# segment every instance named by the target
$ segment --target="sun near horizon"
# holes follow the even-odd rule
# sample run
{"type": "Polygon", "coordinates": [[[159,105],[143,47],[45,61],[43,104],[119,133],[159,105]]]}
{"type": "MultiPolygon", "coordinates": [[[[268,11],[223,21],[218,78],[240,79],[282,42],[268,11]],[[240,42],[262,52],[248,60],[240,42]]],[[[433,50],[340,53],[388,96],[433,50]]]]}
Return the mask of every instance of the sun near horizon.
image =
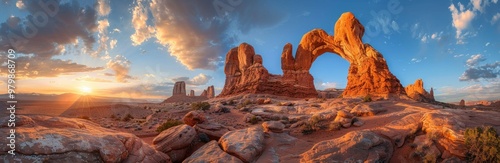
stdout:
{"type": "Polygon", "coordinates": [[[92,88],[88,86],[81,86],[79,89],[80,93],[83,95],[88,95],[92,93],[92,88]]]}

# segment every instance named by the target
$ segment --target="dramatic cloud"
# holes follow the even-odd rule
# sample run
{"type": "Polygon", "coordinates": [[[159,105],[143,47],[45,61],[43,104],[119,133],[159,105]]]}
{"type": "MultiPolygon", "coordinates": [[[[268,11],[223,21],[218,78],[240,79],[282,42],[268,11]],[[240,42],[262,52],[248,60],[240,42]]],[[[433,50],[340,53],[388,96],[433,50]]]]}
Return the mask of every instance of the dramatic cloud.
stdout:
{"type": "MultiPolygon", "coordinates": [[[[20,57],[16,59],[16,65],[20,67],[16,69],[16,77],[23,78],[51,77],[56,77],[60,75],[65,75],[77,73],[82,72],[88,72],[102,70],[105,68],[101,67],[90,67],[67,60],[53,59],[41,59],[33,57],[20,57]]],[[[6,55],[2,54],[0,58],[1,60],[6,61],[6,55]]],[[[2,70],[0,74],[5,75],[8,73],[2,70]]],[[[5,62],[2,64],[4,65],[7,63],[5,62]]]]}
{"type": "MultiPolygon", "coordinates": [[[[26,13],[24,18],[13,16],[9,17],[6,21],[0,24],[0,48],[5,49],[14,48],[17,54],[25,54],[17,59],[17,64],[22,65],[22,69],[17,70],[17,76],[29,78],[44,77],[55,77],[74,73],[95,71],[105,69],[102,67],[90,67],[67,60],[55,59],[52,57],[66,53],[68,47],[79,47],[82,53],[92,52],[94,43],[96,43],[95,32],[104,32],[109,24],[106,20],[97,22],[97,11],[91,6],[81,6],[78,1],[53,1],[61,3],[55,5],[46,1],[22,1],[18,0],[15,6],[23,9],[26,13]]],[[[108,38],[99,37],[99,40],[108,38]]]]}
{"type": "Polygon", "coordinates": [[[147,25],[148,15],[148,11],[146,7],[142,5],[142,0],[137,0],[137,4],[132,11],[132,22],[131,22],[135,30],[135,33],[130,37],[134,46],[139,45],[153,36],[154,32],[155,31],[153,27],[147,25]]]}
{"type": "Polygon", "coordinates": [[[466,70],[459,79],[461,81],[477,81],[482,78],[483,79],[496,79],[500,74],[500,62],[497,61],[497,62],[489,64],[481,65],[483,66],[470,67],[467,69],[466,70]]]}
{"type": "Polygon", "coordinates": [[[18,53],[33,54],[37,57],[46,58],[51,58],[52,56],[61,54],[62,50],[61,46],[68,44],[74,44],[78,39],[82,40],[86,50],[90,51],[95,40],[92,33],[97,30],[96,17],[96,12],[91,6],[81,7],[77,1],[71,1],[52,8],[46,11],[43,7],[39,5],[38,1],[23,1],[26,10],[30,13],[35,13],[29,15],[22,19],[14,16],[8,18],[6,22],[0,24],[0,47],[3,49],[14,48],[18,53]],[[43,14],[35,14],[37,13],[45,13],[48,19],[44,19],[43,14]]]}
{"type": "Polygon", "coordinates": [[[109,5],[109,0],[97,0],[97,8],[96,6],[99,15],[104,16],[108,15],[110,13],[111,9],[109,5]]]}
{"type": "Polygon", "coordinates": [[[200,74],[196,76],[191,79],[188,77],[179,77],[172,79],[174,82],[181,81],[185,81],[186,84],[191,85],[197,86],[199,85],[203,85],[207,84],[212,77],[208,75],[206,75],[202,73],[200,73],[200,74]]]}
{"type": "Polygon", "coordinates": [[[481,62],[486,61],[486,57],[485,59],[481,54],[476,54],[478,55],[473,55],[465,62],[468,67],[459,79],[461,81],[477,81],[480,79],[496,79],[499,75],[500,77],[500,61],[494,62],[496,63],[492,63],[481,65],[478,64],[481,62]]]}
{"type": "MultiPolygon", "coordinates": [[[[132,78],[128,75],[131,62],[125,58],[126,57],[120,55],[116,55],[115,58],[112,59],[108,61],[107,66],[109,68],[114,71],[115,74],[114,75],[116,79],[116,81],[124,83],[128,81],[126,80],[132,78]]],[[[109,76],[112,74],[105,74],[109,76]]]]}
{"type": "Polygon", "coordinates": [[[138,45],[154,35],[158,43],[168,48],[168,52],[189,69],[215,69],[221,61],[221,56],[235,44],[237,39],[235,33],[240,32],[244,34],[248,33],[252,29],[269,27],[275,25],[283,20],[284,15],[269,9],[255,1],[197,1],[193,0],[175,1],[169,1],[153,0],[149,5],[150,10],[154,24],[148,26],[148,11],[141,0],[137,0],[137,5],[133,7],[132,14],[132,22],[135,32],[131,37],[133,44],[138,45]]]}
{"type": "Polygon", "coordinates": [[[492,0],[492,2],[496,4],[498,1],[499,0],[492,0]]]}
{"type": "Polygon", "coordinates": [[[465,29],[467,29],[471,22],[474,18],[475,17],[475,13],[471,10],[465,10],[464,6],[459,2],[458,4],[459,8],[459,9],[456,8],[454,4],[451,4],[449,8],[451,12],[453,21],[452,24],[456,29],[456,37],[458,45],[463,43],[463,36],[462,34],[465,29]]]}
{"type": "Polygon", "coordinates": [[[496,81],[485,84],[476,84],[464,87],[459,88],[449,87],[445,87],[437,89],[435,96],[437,100],[447,102],[457,102],[461,100],[461,99],[470,100],[498,100],[498,97],[500,97],[500,82],[496,81]]]}

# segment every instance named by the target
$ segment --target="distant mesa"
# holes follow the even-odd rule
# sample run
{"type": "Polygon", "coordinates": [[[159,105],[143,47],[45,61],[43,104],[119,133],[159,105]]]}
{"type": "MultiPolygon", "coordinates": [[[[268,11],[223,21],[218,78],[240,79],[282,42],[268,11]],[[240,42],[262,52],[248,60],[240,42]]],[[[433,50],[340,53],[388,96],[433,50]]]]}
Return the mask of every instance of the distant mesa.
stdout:
{"type": "Polygon", "coordinates": [[[281,67],[284,75],[276,75],[270,74],[266,68],[262,65],[263,61],[261,56],[255,53],[254,48],[247,43],[243,43],[229,51],[226,55],[224,71],[226,75],[225,85],[221,93],[218,97],[226,97],[240,94],[259,93],[301,98],[308,97],[318,97],[318,93],[314,86],[313,77],[309,71],[313,62],[321,55],[328,52],[336,54],[349,62],[350,64],[347,77],[348,81],[345,90],[342,94],[343,97],[357,97],[369,95],[383,97],[405,95],[406,93],[398,78],[391,73],[383,56],[370,45],[362,43],[362,37],[364,33],[364,28],[352,13],[348,12],[341,15],[334,28],[334,35],[328,35],[323,29],[315,29],[305,34],[299,44],[295,52],[295,58],[292,53],[293,49],[291,43],[285,44],[281,57],[281,67]]]}
{"type": "Polygon", "coordinates": [[[214,90],[214,86],[210,86],[205,90],[203,92],[200,96],[196,96],[194,90],[190,90],[190,92],[188,96],[186,93],[186,85],[184,81],[179,81],[174,84],[174,87],[172,91],[172,96],[163,101],[163,103],[167,103],[186,102],[194,102],[207,100],[207,99],[215,97],[214,90]]]}

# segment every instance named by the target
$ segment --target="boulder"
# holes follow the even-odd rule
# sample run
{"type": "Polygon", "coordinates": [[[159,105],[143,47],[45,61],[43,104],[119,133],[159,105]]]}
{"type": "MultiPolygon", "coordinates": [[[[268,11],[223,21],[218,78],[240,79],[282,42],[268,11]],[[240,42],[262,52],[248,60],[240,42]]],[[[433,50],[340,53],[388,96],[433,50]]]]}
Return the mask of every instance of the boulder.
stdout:
{"type": "Polygon", "coordinates": [[[213,140],[217,140],[225,134],[230,131],[234,130],[234,128],[222,125],[218,123],[212,122],[206,122],[204,123],[196,124],[194,127],[198,133],[205,133],[209,138],[213,140]]]}
{"type": "Polygon", "coordinates": [[[360,104],[356,106],[349,112],[352,113],[353,115],[360,116],[373,116],[379,113],[387,111],[388,110],[379,105],[375,104],[360,104]]]}
{"type": "Polygon", "coordinates": [[[183,160],[188,149],[193,141],[197,136],[195,129],[190,126],[186,125],[179,125],[170,128],[162,132],[157,136],[153,140],[153,144],[155,149],[159,151],[163,152],[169,155],[173,162],[178,162],[183,160]]]}
{"type": "Polygon", "coordinates": [[[300,162],[308,163],[317,162],[389,162],[392,156],[393,151],[393,147],[391,141],[373,132],[369,131],[352,131],[339,138],[328,140],[322,141],[316,144],[309,150],[303,153],[300,162]]]}
{"type": "Polygon", "coordinates": [[[202,112],[195,111],[189,111],[183,118],[183,122],[188,125],[191,126],[193,126],[199,123],[203,123],[206,119],[202,112]]]}
{"type": "Polygon", "coordinates": [[[255,161],[264,149],[264,133],[262,128],[258,127],[253,127],[251,128],[247,128],[228,132],[219,139],[219,143],[224,151],[232,155],[237,157],[244,162],[248,163],[255,161]]]}
{"type": "Polygon", "coordinates": [[[243,163],[242,161],[235,157],[223,151],[215,140],[212,140],[197,150],[190,156],[183,161],[183,163],[229,163],[227,162],[234,163],[243,163]]]}
{"type": "Polygon", "coordinates": [[[285,127],[285,126],[282,122],[278,121],[267,121],[263,123],[262,124],[263,129],[264,127],[264,132],[271,132],[278,133],[282,133],[285,127]]]}
{"type": "MultiPolygon", "coordinates": [[[[133,134],[121,132],[101,127],[97,124],[87,120],[76,118],[69,118],[34,115],[27,116],[17,115],[16,120],[16,145],[15,158],[6,152],[10,149],[8,139],[4,138],[0,139],[0,144],[4,144],[0,147],[0,159],[4,162],[171,162],[170,157],[162,152],[156,150],[152,147],[133,134]]],[[[1,133],[8,133],[10,128],[6,126],[0,126],[1,133]]],[[[9,117],[0,118],[3,122],[7,121],[9,117]]]]}

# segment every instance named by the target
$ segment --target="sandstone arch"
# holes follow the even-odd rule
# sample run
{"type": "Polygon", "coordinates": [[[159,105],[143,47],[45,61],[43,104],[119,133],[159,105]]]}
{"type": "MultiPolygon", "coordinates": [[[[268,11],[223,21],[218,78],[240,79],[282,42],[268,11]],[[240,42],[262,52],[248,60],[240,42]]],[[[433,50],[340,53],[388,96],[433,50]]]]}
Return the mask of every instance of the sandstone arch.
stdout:
{"type": "Polygon", "coordinates": [[[236,48],[231,49],[226,56],[225,68],[226,82],[220,97],[244,93],[264,93],[295,97],[316,97],[317,93],[314,86],[313,78],[309,72],[312,64],[317,57],[327,52],[336,54],[348,61],[350,65],[347,78],[348,80],[346,88],[343,94],[344,97],[353,97],[369,95],[386,97],[390,95],[398,95],[405,94],[405,91],[397,78],[391,73],[383,56],[370,45],[362,43],[362,37],[364,33],[364,28],[352,13],[348,12],[341,15],[334,28],[334,35],[328,35],[323,29],[315,29],[305,34],[301,40],[297,48],[295,58],[292,53],[294,47],[289,43],[285,45],[281,57],[281,67],[283,71],[283,76],[269,74],[267,70],[262,66],[262,59],[260,55],[256,55],[252,46],[245,43],[236,48]]]}

